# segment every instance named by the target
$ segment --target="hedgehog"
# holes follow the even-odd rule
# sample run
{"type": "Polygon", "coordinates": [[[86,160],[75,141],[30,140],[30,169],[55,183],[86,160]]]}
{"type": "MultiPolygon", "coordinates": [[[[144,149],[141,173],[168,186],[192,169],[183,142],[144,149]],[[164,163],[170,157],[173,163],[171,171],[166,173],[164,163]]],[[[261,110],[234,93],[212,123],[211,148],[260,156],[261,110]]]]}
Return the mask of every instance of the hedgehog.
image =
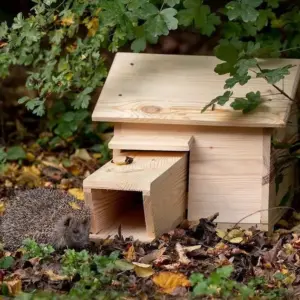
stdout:
{"type": "Polygon", "coordinates": [[[57,250],[65,248],[82,249],[89,246],[89,234],[91,223],[91,211],[84,201],[77,200],[76,198],[69,194],[60,190],[47,188],[35,188],[16,192],[8,204],[4,214],[1,218],[0,227],[0,236],[5,248],[10,251],[14,251],[18,249],[26,238],[33,239],[38,243],[51,245],[57,250]],[[76,203],[76,207],[69,204],[76,203]]]}

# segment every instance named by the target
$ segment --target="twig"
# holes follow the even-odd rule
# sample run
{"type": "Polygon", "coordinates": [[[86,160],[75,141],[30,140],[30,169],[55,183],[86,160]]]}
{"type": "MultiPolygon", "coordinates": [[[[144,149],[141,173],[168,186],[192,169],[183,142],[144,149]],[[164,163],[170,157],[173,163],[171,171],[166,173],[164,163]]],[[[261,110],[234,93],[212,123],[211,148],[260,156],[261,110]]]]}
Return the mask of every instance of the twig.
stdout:
{"type": "MultiPolygon", "coordinates": [[[[277,86],[275,84],[271,84],[274,88],[290,100],[290,101],[295,102],[297,102],[293,99],[288,95],[281,89],[277,86]]],[[[258,68],[262,74],[263,78],[267,81],[267,79],[264,75],[262,69],[259,65],[258,63],[257,66],[258,68]]]]}
{"type": "Polygon", "coordinates": [[[224,240],[226,236],[227,237],[230,231],[231,230],[233,229],[240,223],[245,219],[257,213],[267,211],[278,209],[290,209],[296,212],[296,210],[294,208],[286,206],[279,206],[271,208],[267,209],[264,209],[258,210],[248,215],[247,215],[238,221],[238,222],[233,225],[231,229],[227,232],[223,238],[224,240]]]}

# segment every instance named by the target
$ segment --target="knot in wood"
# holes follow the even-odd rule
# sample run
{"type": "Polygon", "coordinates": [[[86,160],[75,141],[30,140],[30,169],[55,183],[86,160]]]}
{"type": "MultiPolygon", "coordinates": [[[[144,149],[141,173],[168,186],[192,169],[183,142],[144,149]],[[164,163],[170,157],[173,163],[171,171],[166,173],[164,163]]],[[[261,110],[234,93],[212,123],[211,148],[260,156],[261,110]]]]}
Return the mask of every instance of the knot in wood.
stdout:
{"type": "Polygon", "coordinates": [[[159,113],[161,111],[161,107],[157,106],[143,106],[141,109],[142,111],[146,113],[151,114],[159,113]]]}

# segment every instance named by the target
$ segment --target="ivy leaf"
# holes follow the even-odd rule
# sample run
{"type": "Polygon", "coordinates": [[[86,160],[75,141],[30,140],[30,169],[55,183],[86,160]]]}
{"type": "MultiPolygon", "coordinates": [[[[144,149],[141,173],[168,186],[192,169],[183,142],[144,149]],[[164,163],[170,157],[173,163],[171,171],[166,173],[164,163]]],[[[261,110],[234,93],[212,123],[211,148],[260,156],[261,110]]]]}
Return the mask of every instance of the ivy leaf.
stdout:
{"type": "Polygon", "coordinates": [[[227,91],[221,96],[219,96],[215,98],[201,110],[201,113],[205,112],[209,107],[215,104],[218,104],[222,106],[226,104],[229,100],[233,93],[234,92],[228,91],[227,91]]]}
{"type": "Polygon", "coordinates": [[[5,38],[8,32],[8,27],[6,22],[2,22],[0,26],[0,39],[5,38]]]}
{"type": "Polygon", "coordinates": [[[283,67],[270,70],[271,69],[263,69],[262,72],[257,74],[257,77],[260,78],[265,78],[269,84],[274,84],[278,82],[283,79],[284,79],[285,76],[290,74],[289,69],[293,67],[293,65],[287,65],[283,67]]]}
{"type": "Polygon", "coordinates": [[[169,30],[173,30],[177,29],[178,25],[178,21],[174,16],[178,13],[176,12],[178,11],[173,8],[167,8],[161,11],[161,15],[162,15],[167,26],[169,30]]]}
{"type": "Polygon", "coordinates": [[[178,16],[179,24],[185,26],[189,26],[194,23],[195,27],[200,30],[201,33],[207,35],[211,35],[214,30],[215,32],[215,26],[221,24],[220,18],[216,14],[212,13],[208,5],[203,5],[203,2],[198,0],[184,0],[184,7],[186,8],[178,12],[178,16]]]}
{"type": "Polygon", "coordinates": [[[145,50],[146,46],[146,41],[145,37],[141,37],[141,38],[136,39],[132,42],[131,47],[131,49],[135,52],[140,52],[144,50],[145,50]]]}
{"type": "Polygon", "coordinates": [[[233,88],[238,82],[241,85],[245,85],[251,78],[252,77],[246,74],[242,76],[235,74],[234,76],[226,80],[225,83],[224,89],[233,88]]]}
{"type": "Polygon", "coordinates": [[[173,7],[177,4],[181,3],[180,2],[180,0],[165,0],[165,2],[168,6],[173,7]]]}
{"type": "Polygon", "coordinates": [[[26,154],[24,150],[21,146],[14,146],[9,148],[8,147],[6,159],[11,161],[16,160],[24,159],[26,158],[26,154]]]}
{"type": "Polygon", "coordinates": [[[237,73],[241,76],[247,75],[249,68],[256,67],[257,63],[257,60],[253,58],[249,58],[251,59],[241,59],[237,62],[235,66],[237,67],[237,73]]]}
{"type": "Polygon", "coordinates": [[[230,21],[237,19],[241,17],[244,22],[255,22],[259,14],[257,10],[255,8],[262,4],[263,0],[242,0],[240,1],[232,1],[227,4],[226,4],[225,8],[227,9],[227,15],[230,21]]]}
{"type": "Polygon", "coordinates": [[[261,96],[259,91],[255,92],[257,93],[251,92],[250,92],[246,94],[246,98],[237,98],[229,105],[235,110],[242,110],[243,113],[248,113],[252,111],[258,107],[262,102],[261,96]]]}

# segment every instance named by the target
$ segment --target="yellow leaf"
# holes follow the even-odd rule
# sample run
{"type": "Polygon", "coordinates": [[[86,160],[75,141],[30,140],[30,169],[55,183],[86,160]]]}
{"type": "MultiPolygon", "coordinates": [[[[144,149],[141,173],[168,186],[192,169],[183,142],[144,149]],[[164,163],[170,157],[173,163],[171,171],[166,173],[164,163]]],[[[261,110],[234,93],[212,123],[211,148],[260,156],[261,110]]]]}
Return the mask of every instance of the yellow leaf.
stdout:
{"type": "Polygon", "coordinates": [[[87,161],[91,160],[91,158],[89,154],[86,149],[77,149],[73,155],[72,154],[71,158],[73,157],[77,157],[83,160],[87,161]]]}
{"type": "Polygon", "coordinates": [[[154,271],[151,266],[152,265],[139,263],[135,262],[132,262],[133,266],[134,264],[134,269],[137,276],[140,277],[144,278],[152,276],[154,273],[154,271]]]}
{"type": "Polygon", "coordinates": [[[69,26],[73,24],[74,24],[74,15],[75,14],[71,13],[61,19],[61,24],[64,26],[69,26]]]}
{"type": "Polygon", "coordinates": [[[73,202],[72,202],[67,203],[75,210],[80,210],[81,209],[79,205],[77,203],[73,202]]]}
{"type": "Polygon", "coordinates": [[[26,158],[28,161],[33,162],[35,159],[35,155],[33,153],[29,152],[27,153],[26,154],[26,158]]]}
{"type": "Polygon", "coordinates": [[[230,231],[227,236],[229,238],[227,238],[228,240],[232,239],[236,237],[241,237],[245,234],[243,234],[243,230],[239,229],[234,229],[230,231]]]}
{"type": "Polygon", "coordinates": [[[3,281],[3,285],[4,283],[7,287],[9,292],[9,295],[14,297],[21,293],[22,289],[22,284],[20,279],[18,278],[15,278],[11,279],[3,281]]]}
{"type": "Polygon", "coordinates": [[[9,188],[13,187],[13,184],[10,180],[6,179],[4,184],[5,186],[5,187],[9,188]]]}
{"type": "Polygon", "coordinates": [[[67,81],[69,81],[73,78],[73,74],[71,73],[67,73],[65,77],[67,81]]]}
{"type": "Polygon", "coordinates": [[[70,278],[67,276],[65,276],[57,274],[54,273],[53,270],[50,269],[50,270],[45,271],[44,274],[46,274],[52,282],[53,281],[60,281],[67,280],[70,278]]]}
{"type": "Polygon", "coordinates": [[[125,257],[127,261],[132,261],[136,259],[136,255],[134,246],[132,244],[126,253],[125,252],[125,257]]]}
{"type": "Polygon", "coordinates": [[[226,235],[225,231],[223,231],[219,229],[217,229],[216,232],[217,236],[221,238],[224,238],[225,234],[226,235]]]}
{"type": "Polygon", "coordinates": [[[2,200],[0,203],[0,216],[4,216],[3,215],[5,211],[5,204],[2,200]]]}
{"type": "Polygon", "coordinates": [[[93,158],[98,159],[99,159],[103,156],[102,155],[101,153],[94,153],[92,154],[93,158]]]}
{"type": "Polygon", "coordinates": [[[153,281],[156,285],[160,287],[164,293],[171,294],[178,287],[186,287],[190,286],[190,282],[184,274],[171,272],[161,272],[158,274],[153,276],[153,281]]]}
{"type": "Polygon", "coordinates": [[[95,35],[99,27],[99,21],[97,17],[93,17],[90,21],[86,23],[86,26],[88,30],[88,36],[91,37],[95,35]]]}
{"type": "Polygon", "coordinates": [[[84,193],[82,189],[76,188],[72,188],[68,190],[68,193],[75,197],[76,199],[80,200],[84,200],[84,193]]]}
{"type": "Polygon", "coordinates": [[[230,243],[238,244],[242,242],[243,240],[243,238],[241,237],[236,237],[229,240],[230,243]]]}

